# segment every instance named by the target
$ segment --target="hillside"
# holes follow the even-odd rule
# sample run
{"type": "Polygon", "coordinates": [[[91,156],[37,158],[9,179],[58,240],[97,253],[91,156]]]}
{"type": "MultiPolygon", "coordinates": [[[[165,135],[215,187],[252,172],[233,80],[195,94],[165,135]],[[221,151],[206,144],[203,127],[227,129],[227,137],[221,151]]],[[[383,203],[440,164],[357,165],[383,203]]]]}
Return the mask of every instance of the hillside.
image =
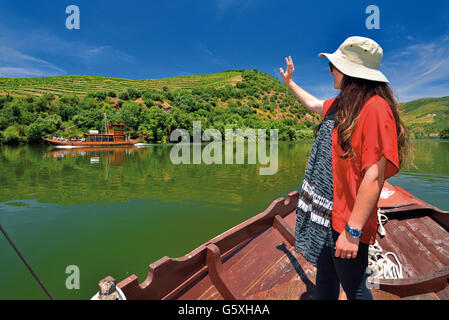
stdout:
{"type": "MultiPolygon", "coordinates": [[[[278,129],[280,141],[303,141],[313,139],[313,130],[322,118],[318,115],[309,112],[286,86],[274,77],[256,70],[231,70],[213,74],[196,75],[152,80],[136,80],[91,76],[67,76],[40,78],[0,78],[0,143],[42,143],[41,137],[47,135],[56,135],[65,137],[82,136],[90,130],[103,128],[103,114],[106,113],[110,122],[122,122],[134,129],[148,136],[146,142],[159,143],[169,142],[170,133],[177,128],[188,129],[192,135],[193,120],[201,120],[203,131],[209,128],[215,128],[224,134],[225,128],[247,128],[278,129]]],[[[427,98],[400,104],[402,119],[411,130],[413,138],[437,137],[445,128],[449,127],[449,97],[427,98]]]]}
{"type": "Polygon", "coordinates": [[[292,92],[276,78],[256,70],[232,70],[215,74],[197,75],[155,80],[132,80],[91,76],[65,76],[59,77],[14,79],[0,78],[0,142],[5,143],[39,143],[44,135],[57,135],[65,137],[81,136],[90,130],[103,128],[103,114],[106,113],[110,122],[123,122],[133,129],[148,136],[147,142],[164,143],[169,141],[170,133],[177,128],[187,129],[192,133],[193,120],[202,121],[202,131],[212,127],[224,133],[226,128],[247,128],[278,129],[280,141],[300,141],[313,139],[313,129],[320,120],[320,116],[312,113],[302,106],[292,92]]]}
{"type": "Polygon", "coordinates": [[[441,131],[449,127],[449,95],[448,97],[436,98],[424,98],[405,103],[401,105],[402,115],[404,121],[411,130],[415,138],[432,137],[438,137],[441,131]]]}
{"type": "Polygon", "coordinates": [[[213,74],[195,75],[152,80],[137,80],[92,76],[77,75],[71,76],[46,77],[34,78],[0,78],[0,92],[7,92],[12,95],[41,95],[46,93],[50,93],[58,95],[65,94],[71,94],[84,95],[90,92],[108,91],[119,92],[128,88],[134,88],[138,90],[161,90],[165,86],[171,89],[190,89],[198,87],[217,87],[221,85],[235,83],[240,77],[242,73],[238,71],[230,71],[213,74]]]}

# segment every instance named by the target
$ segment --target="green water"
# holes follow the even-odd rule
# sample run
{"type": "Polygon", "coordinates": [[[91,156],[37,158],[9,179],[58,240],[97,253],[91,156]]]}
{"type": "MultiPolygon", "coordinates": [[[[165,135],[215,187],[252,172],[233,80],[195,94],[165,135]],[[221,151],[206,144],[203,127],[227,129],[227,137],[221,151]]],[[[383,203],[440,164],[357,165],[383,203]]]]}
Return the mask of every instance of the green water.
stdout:
{"type": "MultiPolygon", "coordinates": [[[[57,150],[46,146],[0,147],[0,221],[49,290],[56,299],[89,299],[96,293],[98,281],[109,274],[120,280],[134,273],[143,281],[146,276],[149,264],[164,256],[180,257],[217,235],[264,210],[272,201],[300,188],[312,143],[280,143],[278,171],[275,175],[263,176],[259,174],[260,164],[222,165],[174,165],[170,160],[171,145],[156,145],[143,148],[125,148],[97,150],[57,150]],[[71,265],[79,266],[80,273],[80,290],[66,289],[66,268],[71,265]]],[[[422,199],[442,209],[449,210],[449,143],[441,141],[420,141],[414,143],[416,169],[403,171],[388,181],[394,185],[398,185],[422,199]]],[[[0,235],[0,299],[46,299],[46,295],[32,277],[4,237],[0,235]]]]}

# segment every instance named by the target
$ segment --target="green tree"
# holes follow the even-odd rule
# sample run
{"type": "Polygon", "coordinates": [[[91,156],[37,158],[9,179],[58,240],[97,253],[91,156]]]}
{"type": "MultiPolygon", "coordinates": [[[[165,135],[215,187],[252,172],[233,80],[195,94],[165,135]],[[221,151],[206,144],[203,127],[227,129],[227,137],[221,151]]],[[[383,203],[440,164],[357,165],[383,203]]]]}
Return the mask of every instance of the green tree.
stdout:
{"type": "Polygon", "coordinates": [[[128,93],[125,89],[125,91],[120,92],[118,96],[119,99],[124,100],[129,100],[130,98],[128,93]]]}
{"type": "Polygon", "coordinates": [[[15,124],[16,125],[9,126],[3,133],[3,141],[7,143],[14,144],[16,144],[21,143],[26,141],[26,139],[23,125],[19,125],[15,124]]]}
{"type": "Polygon", "coordinates": [[[40,117],[34,122],[25,129],[25,133],[26,137],[29,142],[40,142],[42,137],[49,135],[53,135],[60,129],[62,122],[60,115],[52,115],[44,118],[40,117]]]}
{"type": "Polygon", "coordinates": [[[48,110],[51,106],[51,103],[55,100],[55,96],[56,95],[47,93],[39,97],[35,103],[37,111],[39,112],[48,110]]]}
{"type": "Polygon", "coordinates": [[[439,135],[441,139],[449,139],[449,127],[441,131],[439,135]]]}
{"type": "Polygon", "coordinates": [[[58,113],[60,117],[61,117],[63,121],[67,121],[71,119],[76,113],[77,115],[77,107],[70,104],[66,104],[60,101],[60,102],[58,105],[58,113]]]}
{"type": "Polygon", "coordinates": [[[4,96],[2,94],[0,97],[0,109],[4,109],[3,108],[5,104],[10,102],[13,101],[14,98],[8,94],[4,96]]]}
{"type": "Polygon", "coordinates": [[[150,108],[155,105],[153,100],[149,98],[144,98],[144,104],[149,108],[150,108]]]}
{"type": "Polygon", "coordinates": [[[138,104],[134,102],[125,102],[121,108],[119,112],[119,119],[126,125],[131,128],[135,130],[137,130],[139,123],[139,119],[141,111],[141,106],[138,104]]]}
{"type": "Polygon", "coordinates": [[[141,97],[141,93],[137,90],[134,88],[127,88],[126,90],[127,96],[128,94],[129,99],[134,100],[139,99],[137,98],[141,97]]]}
{"type": "Polygon", "coordinates": [[[80,102],[80,98],[77,96],[73,94],[64,94],[66,95],[62,95],[59,100],[61,103],[69,105],[73,107],[77,107],[78,106],[80,102]]]}
{"type": "Polygon", "coordinates": [[[142,120],[141,124],[139,126],[138,131],[148,137],[147,140],[150,142],[163,142],[164,138],[168,133],[165,129],[167,128],[166,122],[167,120],[167,116],[161,109],[157,108],[153,108],[149,109],[144,109],[141,116],[142,120]]]}

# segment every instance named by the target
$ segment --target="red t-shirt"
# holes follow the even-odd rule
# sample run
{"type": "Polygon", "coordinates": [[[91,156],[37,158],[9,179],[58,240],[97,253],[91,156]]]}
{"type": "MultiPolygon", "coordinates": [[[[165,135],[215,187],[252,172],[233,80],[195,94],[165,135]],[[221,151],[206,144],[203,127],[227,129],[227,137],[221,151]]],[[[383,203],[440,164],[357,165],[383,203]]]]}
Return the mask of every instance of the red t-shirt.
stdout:
{"type": "MultiPolygon", "coordinates": [[[[343,232],[352,212],[358,190],[362,181],[365,169],[378,162],[383,154],[387,160],[385,175],[385,180],[396,174],[399,170],[397,134],[395,120],[388,102],[377,94],[368,100],[363,107],[358,118],[356,128],[351,137],[351,143],[356,159],[343,159],[339,157],[344,153],[338,142],[337,128],[335,127],[332,134],[332,161],[334,194],[333,198],[332,227],[339,233],[343,232]]],[[[377,209],[377,202],[364,228],[359,242],[373,244],[376,238],[377,226],[377,209]]],[[[323,112],[324,118],[336,98],[324,101],[323,112]]]]}

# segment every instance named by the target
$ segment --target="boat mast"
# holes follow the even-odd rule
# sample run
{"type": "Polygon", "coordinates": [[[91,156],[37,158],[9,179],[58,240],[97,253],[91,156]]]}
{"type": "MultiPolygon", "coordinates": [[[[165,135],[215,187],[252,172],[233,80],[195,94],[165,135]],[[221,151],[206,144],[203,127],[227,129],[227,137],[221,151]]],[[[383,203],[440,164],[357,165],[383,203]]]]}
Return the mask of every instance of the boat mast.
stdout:
{"type": "Polygon", "coordinates": [[[107,115],[108,114],[104,113],[105,127],[105,134],[108,134],[107,123],[107,115]]]}

